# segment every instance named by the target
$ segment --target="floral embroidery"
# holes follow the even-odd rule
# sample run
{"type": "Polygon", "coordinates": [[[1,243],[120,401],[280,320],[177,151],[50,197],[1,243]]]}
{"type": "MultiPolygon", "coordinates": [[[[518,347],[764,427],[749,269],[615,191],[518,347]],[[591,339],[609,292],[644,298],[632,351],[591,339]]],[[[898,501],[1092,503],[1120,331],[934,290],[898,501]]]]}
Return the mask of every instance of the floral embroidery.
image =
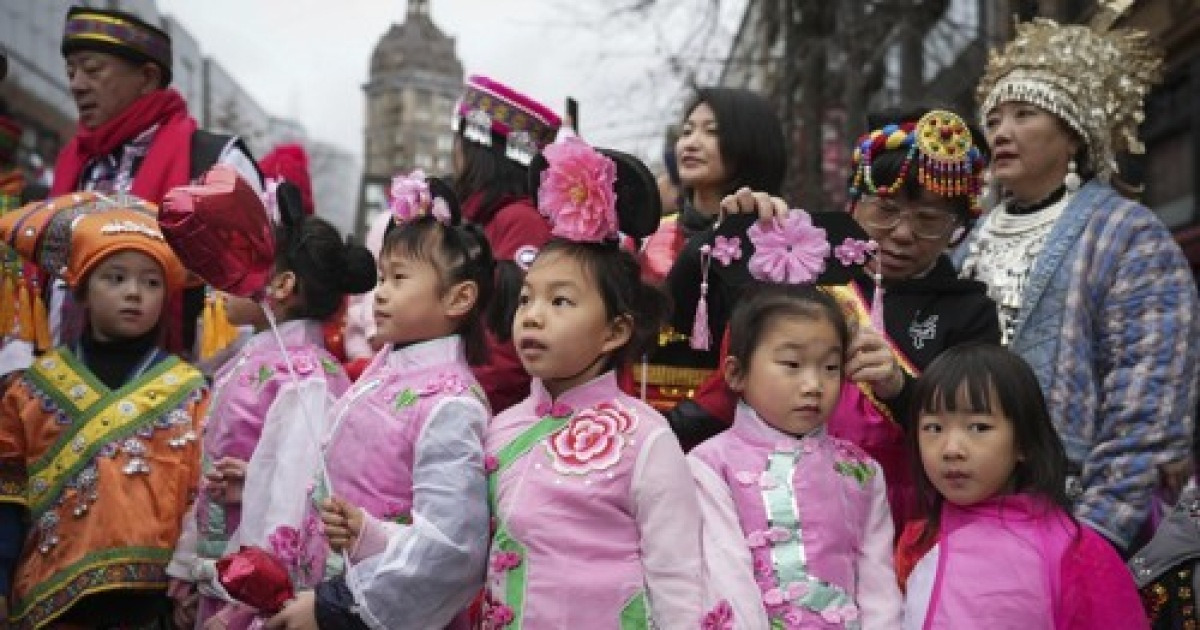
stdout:
{"type": "MultiPolygon", "coordinates": [[[[310,355],[306,354],[297,354],[292,357],[292,367],[298,376],[306,376],[312,373],[317,367],[316,363],[310,355]]],[[[282,372],[288,372],[288,366],[286,361],[282,361],[276,364],[276,369],[282,372]]]]}
{"type": "Polygon", "coordinates": [[[494,553],[491,562],[491,567],[494,573],[502,573],[516,568],[522,564],[522,558],[519,553],[512,551],[499,551],[494,553]]]}
{"type": "Polygon", "coordinates": [[[327,375],[337,375],[341,373],[341,365],[334,360],[327,357],[321,357],[320,362],[321,366],[327,375]]]}
{"type": "Polygon", "coordinates": [[[757,279],[771,282],[795,284],[813,282],[825,268],[825,258],[829,255],[830,249],[824,229],[814,226],[809,215],[802,211],[793,210],[785,217],[776,219],[766,228],[759,221],[748,229],[747,234],[754,245],[755,251],[748,264],[750,274],[757,279]]]}
{"type": "Polygon", "coordinates": [[[560,473],[574,475],[584,475],[590,472],[605,470],[616,464],[620,460],[621,452],[628,442],[628,437],[637,427],[637,417],[617,403],[602,403],[596,407],[577,412],[566,426],[551,435],[545,444],[553,466],[560,473]]]}
{"type": "Polygon", "coordinates": [[[419,398],[416,392],[410,388],[406,388],[398,393],[393,402],[393,406],[397,411],[416,403],[419,398]]]}
{"type": "Polygon", "coordinates": [[[494,454],[489,454],[484,457],[484,468],[486,473],[490,474],[496,472],[500,466],[497,458],[494,454]]]}
{"type": "Polygon", "coordinates": [[[456,374],[452,373],[443,373],[432,378],[418,389],[406,388],[400,391],[392,400],[392,406],[398,411],[415,404],[421,398],[425,398],[441,394],[458,395],[468,390],[468,383],[456,374]]]}
{"type": "Polygon", "coordinates": [[[285,525],[279,527],[268,536],[274,555],[287,566],[291,567],[297,564],[301,553],[300,532],[295,528],[285,525]]]}
{"type": "Polygon", "coordinates": [[[511,608],[495,598],[489,590],[485,595],[483,603],[482,622],[482,630],[499,630],[513,623],[515,616],[514,612],[511,608]]]}
{"type": "Polygon", "coordinates": [[[436,377],[431,381],[427,383],[417,392],[419,396],[426,397],[441,393],[455,395],[460,394],[467,390],[468,384],[456,374],[450,373],[445,373],[436,377]]]}
{"type": "Polygon", "coordinates": [[[702,630],[733,630],[734,611],[728,601],[723,599],[717,603],[715,607],[704,615],[701,626],[702,630]]]}
{"type": "Polygon", "coordinates": [[[835,471],[844,476],[854,479],[860,486],[865,487],[875,476],[876,470],[867,454],[856,446],[841,440],[835,440],[835,446],[838,459],[834,464],[835,471]]]}
{"type": "Polygon", "coordinates": [[[742,256],[741,245],[741,239],[737,236],[727,238],[723,236],[717,236],[711,251],[712,257],[717,260],[724,266],[728,266],[735,260],[740,260],[742,256]]]}
{"type": "Polygon", "coordinates": [[[246,387],[253,387],[260,388],[274,376],[275,372],[273,368],[264,364],[258,367],[257,370],[246,370],[241,373],[239,377],[239,384],[246,387]]]}

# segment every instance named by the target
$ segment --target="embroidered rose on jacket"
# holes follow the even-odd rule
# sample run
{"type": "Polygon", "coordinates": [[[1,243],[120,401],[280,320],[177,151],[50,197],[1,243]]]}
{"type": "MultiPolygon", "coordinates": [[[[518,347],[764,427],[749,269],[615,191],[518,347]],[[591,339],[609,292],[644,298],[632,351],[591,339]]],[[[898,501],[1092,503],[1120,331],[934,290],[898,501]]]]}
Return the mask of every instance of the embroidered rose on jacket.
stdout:
{"type": "Polygon", "coordinates": [[[578,411],[564,427],[551,435],[545,444],[554,469],[563,474],[582,475],[610,468],[620,460],[621,452],[628,443],[628,437],[637,427],[637,417],[618,403],[602,403],[595,407],[578,411]]]}
{"type": "Polygon", "coordinates": [[[419,396],[426,397],[442,393],[454,395],[460,394],[467,390],[469,384],[456,374],[450,373],[445,373],[439,375],[432,380],[426,383],[418,392],[419,396]]]}
{"type": "Polygon", "coordinates": [[[550,218],[553,236],[580,242],[600,242],[617,234],[616,197],[615,193],[616,167],[614,162],[576,137],[547,146],[543,153],[549,167],[542,172],[538,193],[538,205],[540,210],[550,218]]]}
{"type": "Polygon", "coordinates": [[[856,445],[842,440],[834,440],[835,450],[837,459],[834,464],[835,471],[844,476],[854,479],[860,486],[864,487],[875,477],[876,469],[868,455],[856,445]]]}
{"type": "MultiPolygon", "coordinates": [[[[304,353],[298,353],[291,356],[292,367],[298,376],[306,376],[314,372],[317,368],[317,363],[311,355],[304,353]]],[[[288,364],[286,360],[282,360],[276,363],[276,369],[283,374],[288,374],[288,364]]]]}
{"type": "Polygon", "coordinates": [[[728,601],[723,599],[718,602],[714,608],[705,614],[701,626],[702,630],[733,630],[734,611],[728,601]]]}
{"type": "Polygon", "coordinates": [[[756,222],[746,233],[754,245],[755,251],[748,263],[750,275],[759,280],[780,283],[796,284],[813,282],[824,269],[826,258],[830,252],[825,230],[813,225],[810,216],[804,211],[792,210],[787,216],[773,220],[764,227],[763,222],[756,222]]]}

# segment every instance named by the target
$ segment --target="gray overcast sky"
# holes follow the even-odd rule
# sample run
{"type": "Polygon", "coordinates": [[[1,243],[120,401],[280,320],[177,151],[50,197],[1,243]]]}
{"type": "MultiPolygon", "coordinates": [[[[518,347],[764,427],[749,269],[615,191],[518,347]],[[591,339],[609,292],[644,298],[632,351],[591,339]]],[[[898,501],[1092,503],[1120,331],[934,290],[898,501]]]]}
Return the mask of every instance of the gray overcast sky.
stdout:
{"type": "MultiPolygon", "coordinates": [[[[611,4],[605,0],[431,0],[433,20],[455,40],[466,74],[479,73],[494,77],[561,111],[567,95],[581,101],[582,133],[594,143],[657,157],[663,126],[677,117],[680,82],[670,80],[664,51],[679,50],[682,33],[694,31],[695,16],[718,0],[661,0],[653,18],[618,23],[589,20],[611,4]]],[[[205,54],[217,59],[268,111],[300,120],[314,138],[334,142],[361,156],[364,120],[362,91],[371,52],[391,23],[404,20],[405,0],[158,0],[160,10],[177,18],[198,39],[205,54]]],[[[709,39],[726,41],[737,25],[744,0],[722,0],[719,36],[709,39]]]]}

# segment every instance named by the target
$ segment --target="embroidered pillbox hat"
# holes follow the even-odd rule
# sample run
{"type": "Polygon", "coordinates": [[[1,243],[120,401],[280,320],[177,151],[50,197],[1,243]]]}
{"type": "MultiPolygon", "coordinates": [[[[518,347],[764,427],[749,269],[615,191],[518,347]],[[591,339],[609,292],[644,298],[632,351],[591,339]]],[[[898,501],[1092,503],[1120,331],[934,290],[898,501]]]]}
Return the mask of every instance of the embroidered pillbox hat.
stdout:
{"type": "Polygon", "coordinates": [[[136,16],[122,11],[98,9],[75,6],[68,10],[60,52],[65,56],[76,51],[96,51],[115,55],[136,63],[149,62],[154,63],[162,69],[164,86],[170,84],[172,77],[172,46],[170,37],[166,32],[149,24],[136,16]]]}
{"type": "Polygon", "coordinates": [[[495,136],[502,140],[505,156],[525,166],[546,146],[554,141],[561,126],[561,118],[544,105],[497,81],[478,75],[473,75],[467,78],[464,92],[456,106],[451,126],[455,132],[461,132],[466,139],[481,145],[491,147],[495,136]]]}

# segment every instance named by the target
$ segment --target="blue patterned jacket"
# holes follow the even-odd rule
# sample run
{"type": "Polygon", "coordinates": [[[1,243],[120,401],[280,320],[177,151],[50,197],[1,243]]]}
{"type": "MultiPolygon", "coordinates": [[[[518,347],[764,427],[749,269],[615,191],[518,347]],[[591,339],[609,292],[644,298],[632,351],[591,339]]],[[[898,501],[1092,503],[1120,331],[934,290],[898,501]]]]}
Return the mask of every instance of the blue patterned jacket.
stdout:
{"type": "Polygon", "coordinates": [[[1153,212],[1094,179],[1077,192],[1052,230],[1026,284],[1010,348],[1030,363],[1037,375],[1072,467],[1079,471],[1082,493],[1076,504],[1075,515],[1114,542],[1128,548],[1147,516],[1159,464],[1189,457],[1200,365],[1200,302],[1188,263],[1166,227],[1153,212]]]}

